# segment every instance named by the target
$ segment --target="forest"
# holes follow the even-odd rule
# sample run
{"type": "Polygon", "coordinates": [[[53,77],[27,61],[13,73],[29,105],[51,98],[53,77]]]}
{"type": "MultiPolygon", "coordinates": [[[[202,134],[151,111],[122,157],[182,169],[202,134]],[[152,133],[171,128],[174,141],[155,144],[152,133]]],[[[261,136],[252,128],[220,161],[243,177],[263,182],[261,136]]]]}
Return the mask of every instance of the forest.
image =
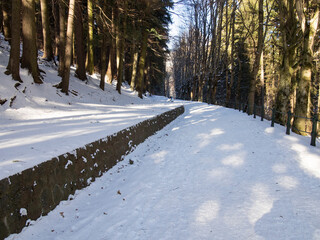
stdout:
{"type": "Polygon", "coordinates": [[[312,118],[318,119],[319,96],[319,1],[315,0],[187,0],[183,2],[188,8],[188,29],[182,33],[175,45],[172,53],[175,87],[177,98],[185,99],[223,105],[240,109],[242,105],[250,116],[253,112],[258,105],[261,112],[270,117],[274,108],[277,123],[286,124],[288,111],[290,111],[293,131],[303,135],[311,131],[312,118]]]}
{"type": "Polygon", "coordinates": [[[6,39],[10,44],[10,58],[8,62],[6,73],[19,82],[23,81],[19,75],[20,68],[28,69],[36,84],[41,84],[45,79],[45,73],[38,65],[39,59],[46,61],[56,67],[62,82],[56,85],[65,94],[69,93],[70,67],[75,66],[75,76],[81,81],[86,81],[88,75],[98,73],[100,77],[100,88],[104,90],[106,82],[118,81],[116,89],[120,94],[123,81],[130,84],[131,89],[137,91],[140,98],[147,92],[164,96],[167,82],[166,62],[170,53],[173,68],[171,79],[174,79],[176,98],[204,102],[242,109],[250,115],[257,111],[270,118],[273,113],[277,122],[283,125],[289,121],[294,132],[304,135],[312,131],[312,122],[319,120],[318,111],[320,103],[319,84],[319,0],[137,0],[1,0],[0,29],[6,39]],[[169,32],[172,11],[174,4],[186,6],[187,26],[177,39],[171,52],[168,48],[169,32]]]}
{"type": "Polygon", "coordinates": [[[121,86],[124,81],[128,82],[133,90],[137,91],[140,98],[147,91],[153,94],[163,94],[164,90],[165,68],[165,57],[168,51],[167,43],[168,39],[168,25],[171,21],[169,11],[173,4],[171,0],[40,0],[1,0],[0,22],[1,31],[6,39],[10,44],[10,59],[7,66],[6,75],[12,75],[13,79],[19,82],[23,81],[19,75],[20,67],[28,69],[36,84],[43,84],[45,72],[39,68],[38,62],[39,58],[51,63],[57,67],[61,82],[56,87],[61,89],[63,93],[68,94],[69,88],[70,66],[76,66],[75,75],[80,81],[85,81],[88,74],[98,73],[101,77],[100,88],[104,90],[106,81],[111,83],[113,79],[117,80],[117,91],[121,94],[121,86]]]}

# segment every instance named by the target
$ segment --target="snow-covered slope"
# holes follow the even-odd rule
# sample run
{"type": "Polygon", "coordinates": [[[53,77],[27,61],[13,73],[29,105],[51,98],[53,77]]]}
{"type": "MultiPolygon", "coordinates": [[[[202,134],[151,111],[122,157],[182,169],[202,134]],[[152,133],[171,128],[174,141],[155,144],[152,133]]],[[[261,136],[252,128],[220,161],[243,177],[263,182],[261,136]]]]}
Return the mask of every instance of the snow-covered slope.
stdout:
{"type": "Polygon", "coordinates": [[[155,96],[147,96],[143,99],[138,98],[136,92],[132,92],[127,84],[123,86],[121,96],[115,89],[115,85],[106,84],[105,92],[99,89],[99,75],[88,76],[88,80],[84,82],[74,77],[73,71],[70,80],[70,95],[66,96],[53,86],[59,83],[61,79],[57,74],[54,64],[50,65],[40,60],[40,68],[45,71],[43,84],[39,85],[34,84],[32,78],[25,69],[21,69],[21,77],[24,82],[20,85],[4,74],[8,61],[9,53],[8,45],[2,39],[0,51],[0,99],[7,99],[7,102],[0,106],[0,179],[4,178],[59,155],[109,135],[178,106],[176,103],[172,103],[163,97],[155,96]]]}
{"type": "Polygon", "coordinates": [[[72,201],[64,201],[47,216],[33,222],[19,234],[10,236],[9,239],[115,239],[145,240],[154,239],[183,240],[206,239],[210,240],[291,239],[320,239],[320,148],[308,146],[310,139],[293,134],[287,137],[282,126],[270,127],[270,122],[266,121],[262,122],[237,111],[200,103],[185,103],[186,113],[140,145],[120,163],[85,189],[76,192],[72,201]]]}

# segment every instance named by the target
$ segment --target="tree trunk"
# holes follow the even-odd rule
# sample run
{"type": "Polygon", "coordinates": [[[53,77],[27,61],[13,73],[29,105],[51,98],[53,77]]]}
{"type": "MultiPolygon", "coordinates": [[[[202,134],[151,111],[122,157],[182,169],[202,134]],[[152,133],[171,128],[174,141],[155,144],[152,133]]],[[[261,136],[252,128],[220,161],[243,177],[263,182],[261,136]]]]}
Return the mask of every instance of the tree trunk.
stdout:
{"type": "Polygon", "coordinates": [[[214,56],[213,66],[214,70],[213,77],[213,82],[212,99],[213,103],[215,102],[216,98],[216,94],[218,78],[217,76],[218,70],[218,62],[220,59],[221,38],[222,30],[222,22],[223,16],[224,0],[219,0],[218,5],[219,3],[219,8],[217,8],[217,15],[219,11],[219,19],[217,31],[217,35],[216,37],[218,41],[217,40],[217,45],[215,45],[216,51],[215,49],[214,56]]]}
{"type": "Polygon", "coordinates": [[[231,95],[231,88],[229,80],[229,56],[228,52],[229,44],[229,16],[228,12],[229,6],[229,2],[230,1],[226,0],[226,13],[225,17],[226,21],[225,25],[226,42],[225,57],[225,65],[226,85],[226,105],[228,108],[231,95]]]}
{"type": "Polygon", "coordinates": [[[299,131],[309,131],[308,127],[309,123],[306,123],[305,119],[301,118],[302,117],[310,117],[310,89],[312,73],[312,64],[314,53],[313,54],[314,42],[315,38],[318,27],[319,17],[319,6],[316,0],[312,1],[314,9],[313,10],[313,14],[307,13],[304,11],[311,11],[311,6],[304,6],[302,0],[296,0],[297,13],[300,23],[301,29],[303,33],[302,61],[301,68],[301,74],[300,78],[298,82],[296,101],[295,115],[299,117],[295,117],[293,124],[293,131],[302,135],[306,135],[306,133],[299,131]],[[310,7],[310,9],[307,8],[310,7]]]}
{"type": "Polygon", "coordinates": [[[295,63],[296,48],[296,44],[297,38],[295,33],[297,32],[297,22],[295,13],[294,8],[294,4],[291,0],[286,2],[280,2],[278,8],[279,6],[280,24],[280,28],[282,35],[282,63],[280,67],[280,77],[276,99],[275,104],[275,108],[277,112],[275,116],[277,122],[284,125],[287,119],[286,114],[293,107],[290,103],[293,95],[293,91],[292,78],[294,75],[294,71],[293,67],[295,63]],[[284,114],[280,114],[280,112],[284,114]]]}
{"type": "Polygon", "coordinates": [[[32,75],[35,83],[41,84],[42,82],[39,71],[37,60],[36,30],[35,15],[35,0],[22,0],[22,25],[23,45],[23,49],[21,65],[22,68],[27,68],[32,75]]]}
{"type": "Polygon", "coordinates": [[[70,0],[69,5],[69,10],[68,15],[66,40],[65,59],[65,64],[64,71],[61,84],[62,90],[60,90],[68,96],[69,86],[70,70],[72,54],[72,45],[74,21],[74,20],[75,0],[70,0]]]}
{"type": "Polygon", "coordinates": [[[9,62],[7,68],[7,74],[11,74],[13,79],[17,81],[22,82],[21,78],[20,77],[20,40],[21,18],[21,0],[12,0],[12,35],[11,42],[10,55],[9,62]]]}
{"type": "Polygon", "coordinates": [[[55,38],[54,43],[54,47],[53,52],[54,50],[54,56],[58,56],[59,54],[58,49],[59,49],[58,45],[59,47],[59,8],[57,2],[57,0],[52,0],[52,16],[54,20],[54,34],[55,38]]]}
{"type": "Polygon", "coordinates": [[[113,79],[112,68],[112,57],[114,56],[113,52],[114,50],[111,44],[109,52],[108,66],[107,71],[107,81],[110,85],[111,84],[113,79]]]}
{"type": "MultiPolygon", "coordinates": [[[[106,53],[107,47],[107,41],[106,37],[107,27],[104,19],[101,19],[102,17],[98,18],[100,19],[100,25],[102,29],[101,33],[100,33],[102,38],[101,49],[101,70],[100,77],[101,75],[100,83],[100,87],[103,91],[105,87],[105,81],[107,62],[107,51],[106,53]]],[[[106,3],[103,3],[103,12],[105,12],[107,11],[106,7],[106,3]]],[[[100,15],[102,16],[102,14],[100,15]]]]}
{"type": "Polygon", "coordinates": [[[259,0],[259,16],[258,39],[258,43],[257,48],[255,54],[255,58],[253,68],[253,76],[250,82],[250,85],[248,97],[248,114],[251,115],[253,114],[253,110],[255,102],[255,97],[257,78],[258,80],[258,74],[260,63],[261,54],[263,50],[264,41],[263,30],[263,22],[264,18],[263,9],[263,0],[259,0]]]}
{"type": "Polygon", "coordinates": [[[230,101],[231,97],[231,91],[233,86],[234,80],[234,74],[235,76],[234,67],[234,54],[235,36],[235,14],[237,6],[236,1],[237,0],[233,0],[233,9],[231,15],[231,49],[230,60],[231,64],[230,73],[230,80],[229,89],[227,89],[227,103],[230,101]]]}
{"type": "Polygon", "coordinates": [[[241,89],[242,73],[242,60],[241,60],[239,55],[240,55],[238,51],[238,67],[239,69],[237,81],[236,94],[236,105],[239,106],[239,110],[240,108],[240,104],[242,104],[241,94],[240,89],[241,89]]]}
{"type": "Polygon", "coordinates": [[[2,0],[2,6],[3,24],[3,29],[5,40],[10,42],[11,40],[11,27],[10,10],[10,1],[6,0],[2,0]]]}
{"type": "Polygon", "coordinates": [[[115,77],[117,71],[116,60],[116,41],[115,37],[116,33],[116,27],[114,22],[116,18],[115,7],[113,1],[112,4],[111,15],[112,20],[111,25],[111,31],[112,33],[110,37],[110,48],[108,66],[107,75],[108,79],[108,83],[110,83],[110,85],[115,77]]]}
{"type": "Polygon", "coordinates": [[[144,83],[144,72],[146,56],[148,41],[148,30],[146,29],[143,30],[143,36],[142,41],[141,52],[138,67],[138,71],[137,86],[138,96],[141,98],[143,98],[142,93],[143,95],[144,83]]]}
{"type": "Polygon", "coordinates": [[[48,5],[47,1],[49,0],[40,0],[41,8],[41,17],[42,23],[43,41],[44,49],[43,58],[49,61],[53,60],[53,51],[51,37],[50,31],[49,18],[48,5]]]}
{"type": "Polygon", "coordinates": [[[101,70],[100,77],[101,75],[100,83],[100,87],[103,91],[105,88],[105,79],[107,67],[107,51],[106,53],[107,47],[107,41],[105,36],[103,32],[102,34],[103,34],[102,38],[101,55],[101,70]]]}
{"type": "Polygon", "coordinates": [[[63,76],[65,65],[65,49],[66,41],[65,22],[65,4],[64,0],[58,0],[59,2],[59,66],[58,73],[59,76],[63,76]]]}
{"type": "Polygon", "coordinates": [[[84,43],[83,26],[82,0],[76,0],[75,5],[75,11],[74,26],[75,46],[76,59],[77,64],[77,68],[75,72],[76,73],[76,77],[83,81],[87,79],[86,75],[85,62],[85,47],[84,43]]]}
{"type": "Polygon", "coordinates": [[[138,65],[138,57],[139,55],[138,50],[136,46],[133,46],[134,50],[132,66],[132,67],[131,83],[130,84],[131,90],[135,90],[136,86],[137,67],[138,65]]]}
{"type": "Polygon", "coordinates": [[[94,24],[93,19],[93,0],[88,0],[87,2],[88,20],[88,38],[87,57],[87,61],[88,59],[87,66],[87,70],[90,75],[92,75],[94,71],[94,55],[93,36],[93,28],[94,24]]]}
{"type": "MultiPolygon", "coordinates": [[[[211,20],[211,24],[212,28],[211,33],[211,42],[209,60],[210,58],[210,66],[211,70],[216,68],[215,62],[216,54],[216,38],[217,40],[216,31],[216,24],[217,20],[218,8],[216,7],[214,11],[213,2],[210,2],[211,20]]],[[[214,104],[214,92],[215,86],[214,88],[215,83],[214,80],[215,80],[213,75],[211,71],[210,75],[209,82],[208,83],[209,87],[208,93],[209,91],[209,98],[208,103],[214,104]]]]}
{"type": "Polygon", "coordinates": [[[286,120],[286,116],[285,113],[287,113],[290,109],[290,101],[292,93],[292,79],[294,72],[292,65],[294,56],[294,52],[290,51],[283,54],[283,62],[280,71],[280,78],[279,82],[277,95],[276,100],[275,107],[278,112],[281,112],[285,114],[281,114],[277,113],[276,116],[276,120],[282,124],[285,124],[286,120]]]}
{"type": "MultiPolygon", "coordinates": [[[[122,25],[122,29],[119,29],[119,26],[118,29],[121,30],[117,32],[117,36],[119,36],[119,46],[116,48],[119,48],[119,54],[118,52],[117,54],[117,58],[119,57],[119,64],[118,73],[117,86],[116,88],[120,95],[121,93],[121,89],[124,73],[124,67],[125,43],[126,25],[127,5],[126,1],[124,4],[124,12],[123,17],[124,17],[122,25]]],[[[119,23],[121,23],[121,15],[119,15],[119,23]]]]}

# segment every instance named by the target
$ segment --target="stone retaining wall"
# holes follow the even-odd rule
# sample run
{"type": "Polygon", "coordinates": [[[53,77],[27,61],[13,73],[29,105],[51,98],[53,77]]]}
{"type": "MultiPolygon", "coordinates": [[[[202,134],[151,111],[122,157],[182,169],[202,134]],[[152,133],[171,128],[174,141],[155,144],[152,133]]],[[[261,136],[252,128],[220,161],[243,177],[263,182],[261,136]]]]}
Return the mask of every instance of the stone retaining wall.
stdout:
{"type": "Polygon", "coordinates": [[[86,145],[71,152],[64,154],[19,173],[4,179],[0,180],[0,239],[3,239],[11,234],[20,232],[25,225],[28,219],[35,220],[41,216],[46,215],[58,205],[63,200],[67,200],[70,194],[74,194],[77,189],[81,189],[87,186],[98,177],[118,163],[139,144],[172,121],[184,112],[184,107],[182,106],[135,125],[105,138],[86,145]]]}

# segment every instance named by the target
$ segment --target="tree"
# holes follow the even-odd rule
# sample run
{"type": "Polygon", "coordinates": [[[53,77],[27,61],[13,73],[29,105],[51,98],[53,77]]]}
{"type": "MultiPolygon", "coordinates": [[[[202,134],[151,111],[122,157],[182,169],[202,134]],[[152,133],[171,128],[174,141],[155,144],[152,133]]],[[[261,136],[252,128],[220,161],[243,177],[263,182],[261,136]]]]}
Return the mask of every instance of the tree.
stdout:
{"type": "Polygon", "coordinates": [[[141,98],[143,98],[142,93],[143,95],[144,85],[144,80],[146,56],[148,41],[148,37],[149,33],[147,29],[145,29],[147,28],[143,29],[142,41],[141,52],[138,65],[138,71],[137,86],[138,96],[141,98]]]}
{"type": "Polygon", "coordinates": [[[59,6],[59,46],[58,50],[59,54],[59,67],[58,72],[59,76],[63,76],[65,65],[65,51],[66,41],[65,22],[65,4],[64,0],[58,0],[59,6]]]}
{"type": "MultiPolygon", "coordinates": [[[[282,60],[280,67],[280,77],[277,95],[276,98],[275,107],[278,112],[286,113],[290,110],[292,110],[294,106],[290,106],[290,100],[292,99],[294,90],[293,88],[292,79],[294,76],[294,67],[296,63],[296,50],[298,46],[299,42],[298,36],[299,38],[298,30],[295,7],[295,1],[291,0],[290,1],[279,0],[277,3],[279,11],[279,19],[280,23],[279,25],[281,34],[282,46],[281,50],[282,60]]],[[[276,118],[279,123],[285,124],[286,120],[286,114],[276,114],[276,118]]]]}
{"type": "Polygon", "coordinates": [[[11,74],[13,79],[17,81],[22,82],[21,78],[20,77],[20,39],[21,17],[21,13],[20,15],[21,7],[21,0],[12,0],[12,36],[11,41],[10,56],[7,68],[6,74],[11,74]]]}
{"type": "Polygon", "coordinates": [[[82,1],[80,0],[76,0],[75,5],[75,14],[74,25],[75,45],[75,51],[77,62],[77,67],[75,73],[76,73],[76,77],[80,79],[81,80],[85,80],[87,79],[86,75],[85,62],[85,47],[84,43],[83,24],[82,1]]]}
{"type": "Polygon", "coordinates": [[[298,82],[295,115],[299,116],[294,119],[293,128],[294,131],[299,133],[305,136],[305,133],[300,131],[305,131],[306,127],[305,119],[300,117],[310,117],[310,89],[312,74],[312,70],[314,51],[314,45],[316,34],[318,29],[319,17],[319,4],[317,0],[308,0],[304,1],[300,0],[296,0],[296,5],[297,13],[301,29],[303,35],[301,61],[300,65],[301,69],[300,72],[301,74],[298,82]]]}
{"type": "Polygon", "coordinates": [[[255,101],[256,86],[258,75],[259,68],[260,66],[261,55],[263,51],[264,42],[263,25],[264,21],[263,6],[263,0],[259,0],[259,7],[258,12],[259,10],[258,16],[259,14],[258,20],[259,18],[258,37],[258,41],[257,46],[255,50],[255,58],[253,66],[253,77],[251,83],[250,81],[250,86],[248,98],[248,113],[249,115],[253,114],[254,105],[255,101]]]}
{"type": "Polygon", "coordinates": [[[3,30],[4,36],[6,41],[11,41],[11,26],[10,21],[11,23],[10,14],[10,1],[3,0],[1,1],[2,7],[3,25],[3,30]]]}
{"type": "Polygon", "coordinates": [[[62,90],[60,90],[68,96],[69,86],[70,70],[72,54],[72,41],[74,22],[75,1],[76,0],[70,0],[69,4],[69,8],[68,15],[66,40],[65,59],[65,64],[61,85],[62,90]]]}
{"type": "Polygon", "coordinates": [[[117,39],[118,37],[117,47],[118,51],[117,56],[119,62],[118,69],[118,73],[117,86],[116,88],[120,95],[121,93],[121,87],[123,79],[124,67],[124,58],[125,52],[124,54],[125,46],[125,37],[126,33],[127,17],[126,18],[127,12],[127,1],[124,1],[122,2],[124,11],[123,14],[119,14],[118,17],[119,18],[118,23],[119,24],[118,26],[117,39]],[[123,20],[122,18],[123,15],[123,20]]]}
{"type": "Polygon", "coordinates": [[[98,19],[100,29],[101,43],[101,53],[100,51],[101,57],[101,68],[100,77],[101,75],[100,83],[100,87],[103,91],[105,87],[105,83],[106,69],[108,63],[107,60],[107,37],[105,32],[107,32],[106,14],[107,10],[106,3],[102,2],[103,3],[99,3],[103,6],[100,9],[100,15],[98,19]]]}
{"type": "Polygon", "coordinates": [[[49,61],[53,60],[54,56],[53,55],[53,51],[51,38],[49,20],[48,1],[49,0],[40,0],[41,8],[41,17],[42,23],[43,41],[44,49],[43,58],[49,61]]]}
{"type": "Polygon", "coordinates": [[[43,83],[41,79],[37,61],[37,56],[36,33],[35,10],[35,0],[22,0],[22,24],[23,46],[23,50],[21,64],[21,68],[27,68],[32,75],[34,82],[39,84],[43,83]]]}
{"type": "Polygon", "coordinates": [[[94,25],[93,4],[93,0],[88,0],[87,2],[88,20],[88,27],[87,54],[87,70],[90,75],[92,75],[94,71],[94,54],[93,35],[94,37],[93,31],[94,25]]]}

